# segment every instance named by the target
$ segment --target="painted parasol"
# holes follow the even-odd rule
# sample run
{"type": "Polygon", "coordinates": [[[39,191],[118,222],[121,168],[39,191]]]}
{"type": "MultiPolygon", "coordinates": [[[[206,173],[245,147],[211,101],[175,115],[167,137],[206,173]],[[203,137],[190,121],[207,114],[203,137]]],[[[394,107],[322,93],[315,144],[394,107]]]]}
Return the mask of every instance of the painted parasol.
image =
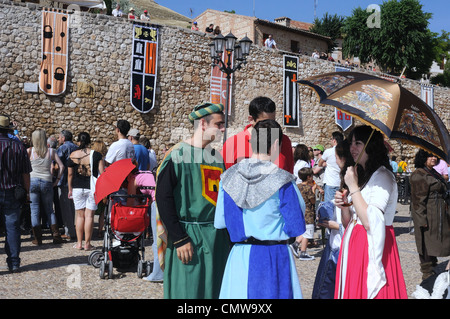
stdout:
{"type": "Polygon", "coordinates": [[[368,125],[380,131],[389,139],[395,139],[425,149],[450,163],[450,138],[449,131],[434,110],[418,97],[397,83],[367,74],[355,72],[334,72],[320,75],[296,81],[300,84],[311,87],[318,94],[321,104],[333,106],[346,113],[353,116],[368,125]]]}

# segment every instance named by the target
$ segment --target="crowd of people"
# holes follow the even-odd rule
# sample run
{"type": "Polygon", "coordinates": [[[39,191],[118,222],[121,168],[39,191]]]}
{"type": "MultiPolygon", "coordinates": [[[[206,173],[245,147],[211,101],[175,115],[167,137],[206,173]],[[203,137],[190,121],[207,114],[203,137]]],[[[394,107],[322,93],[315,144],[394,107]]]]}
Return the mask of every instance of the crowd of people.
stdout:
{"type": "MultiPolygon", "coordinates": [[[[210,23],[205,29],[204,31],[206,35],[212,36],[216,36],[222,33],[221,32],[220,26],[216,25],[216,26],[212,23],[210,23]]],[[[195,22],[192,22],[191,30],[196,31],[200,31],[200,29],[197,21],[193,21],[195,22]]]]}
{"type": "MultiPolygon", "coordinates": [[[[143,12],[140,16],[136,14],[135,10],[132,6],[128,11],[128,16],[127,14],[128,19],[136,20],[140,20],[146,22],[150,22],[150,20],[151,20],[149,15],[148,10],[144,10],[143,12]]],[[[124,15],[123,10],[122,12],[120,4],[116,4],[116,8],[112,10],[112,15],[116,17],[123,17],[124,15]]]]}
{"type": "MultiPolygon", "coordinates": [[[[0,184],[0,212],[5,223],[7,260],[10,271],[15,272],[20,269],[20,216],[28,202],[31,209],[30,219],[35,245],[42,245],[42,217],[46,216],[55,244],[70,240],[74,241],[73,249],[92,250],[93,217],[98,208],[94,200],[95,181],[110,164],[125,158],[134,159],[137,171],[156,171],[157,180],[151,210],[154,261],[152,273],[143,278],[149,282],[164,282],[164,297],[169,299],[250,298],[303,298],[302,292],[295,265],[295,258],[306,262],[315,258],[306,252],[318,229],[326,230],[326,243],[315,279],[312,299],[400,299],[408,297],[393,227],[398,193],[395,175],[408,170],[401,161],[394,166],[381,133],[365,125],[355,127],[346,138],[339,130],[330,134],[329,149],[320,144],[309,147],[305,144],[292,142],[275,119],[276,105],[269,97],[257,97],[249,103],[248,125],[239,133],[228,138],[219,152],[210,146],[224,132],[223,104],[204,103],[196,106],[188,118],[194,126],[193,135],[168,148],[159,166],[148,140],[125,120],[118,120],[115,130],[116,140],[108,149],[102,141],[92,142],[89,133],[80,131],[74,144],[71,131],[62,130],[59,135],[47,138],[45,130],[37,129],[32,133],[32,147],[9,135],[12,125],[8,116],[0,116],[0,157],[2,165],[0,184]],[[19,185],[26,191],[19,199],[19,185]]],[[[432,276],[438,257],[450,256],[450,233],[448,176],[437,173],[438,158],[420,149],[415,158],[415,171],[411,174],[412,208],[420,267],[424,279],[432,276]]],[[[128,184],[136,185],[138,179],[133,175],[128,184]]]]}
{"type": "Polygon", "coordinates": [[[157,160],[148,138],[141,136],[137,129],[131,129],[128,120],[118,120],[116,131],[117,140],[108,149],[102,140],[91,141],[90,133],[80,131],[74,143],[72,131],[62,129],[58,136],[48,136],[45,130],[39,128],[32,132],[30,146],[26,137],[18,135],[15,124],[4,114],[0,119],[0,137],[1,179],[0,192],[4,192],[1,205],[2,223],[6,237],[8,267],[12,271],[18,271],[20,267],[20,236],[23,231],[30,231],[33,244],[39,246],[43,244],[43,229],[50,229],[54,245],[74,241],[74,249],[90,251],[96,248],[91,244],[94,228],[94,215],[97,211],[100,215],[98,233],[100,238],[103,227],[103,210],[99,208],[94,199],[95,181],[104,171],[107,166],[123,158],[132,158],[137,160],[138,170],[149,171],[156,169],[157,160]],[[19,198],[20,190],[24,195],[19,198]]]}

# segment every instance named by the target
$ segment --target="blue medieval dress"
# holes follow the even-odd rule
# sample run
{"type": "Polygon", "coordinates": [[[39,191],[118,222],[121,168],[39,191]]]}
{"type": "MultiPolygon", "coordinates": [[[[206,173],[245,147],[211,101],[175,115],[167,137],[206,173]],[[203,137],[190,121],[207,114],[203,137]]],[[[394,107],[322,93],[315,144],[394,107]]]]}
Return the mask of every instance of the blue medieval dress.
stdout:
{"type": "Polygon", "coordinates": [[[215,227],[219,229],[227,228],[231,240],[234,244],[228,258],[224,274],[219,298],[226,299],[283,299],[302,298],[302,293],[295,265],[295,261],[289,246],[289,239],[297,237],[305,232],[304,210],[305,206],[303,199],[295,183],[295,176],[267,161],[257,161],[253,159],[245,159],[223,173],[221,178],[215,216],[215,227]]]}

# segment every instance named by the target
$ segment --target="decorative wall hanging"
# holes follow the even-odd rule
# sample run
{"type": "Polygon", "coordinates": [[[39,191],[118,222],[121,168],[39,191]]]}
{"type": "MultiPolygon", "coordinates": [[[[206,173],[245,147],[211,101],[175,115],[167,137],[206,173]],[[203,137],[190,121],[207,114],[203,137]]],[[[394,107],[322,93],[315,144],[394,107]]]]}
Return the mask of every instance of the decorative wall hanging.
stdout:
{"type": "Polygon", "coordinates": [[[40,68],[39,87],[45,94],[52,95],[59,95],[65,92],[67,80],[68,55],[69,21],[69,14],[56,9],[44,9],[42,11],[42,59],[40,68]]]}
{"type": "Polygon", "coordinates": [[[154,107],[158,60],[158,29],[159,28],[134,24],[133,27],[133,47],[131,71],[131,78],[130,101],[132,106],[138,111],[142,113],[149,113],[154,107]]]}
{"type": "Polygon", "coordinates": [[[283,125],[286,127],[299,127],[300,120],[299,107],[299,101],[298,86],[297,82],[298,78],[298,57],[292,56],[284,55],[284,71],[283,75],[284,79],[283,94],[284,92],[283,117],[283,125]]]}
{"type": "MultiPolygon", "coordinates": [[[[353,123],[353,117],[349,115],[336,108],[335,109],[335,124],[339,126],[343,131],[345,131],[349,128],[350,128],[353,123]]],[[[349,72],[352,70],[349,68],[339,66],[335,66],[335,72],[349,72]]]]}
{"type": "MultiPolygon", "coordinates": [[[[216,104],[222,104],[226,107],[227,93],[226,95],[227,85],[227,75],[220,70],[220,65],[216,65],[211,67],[210,90],[210,102],[216,104]]],[[[233,94],[232,93],[233,74],[230,74],[229,99],[229,104],[228,115],[231,115],[231,102],[233,94]]],[[[228,62],[228,54],[224,51],[222,55],[222,60],[226,65],[228,62]]],[[[231,67],[233,67],[233,58],[234,52],[231,52],[230,59],[231,57],[231,67]]]]}
{"type": "Polygon", "coordinates": [[[421,83],[421,98],[425,103],[429,105],[431,109],[434,109],[434,89],[433,85],[421,83]]]}

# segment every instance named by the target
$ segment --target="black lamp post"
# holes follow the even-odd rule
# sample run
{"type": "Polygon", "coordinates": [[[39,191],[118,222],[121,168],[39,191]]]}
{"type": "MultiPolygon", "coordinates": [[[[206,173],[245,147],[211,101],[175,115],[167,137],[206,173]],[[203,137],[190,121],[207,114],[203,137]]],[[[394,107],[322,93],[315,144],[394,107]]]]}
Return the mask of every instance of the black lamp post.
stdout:
{"type": "Polygon", "coordinates": [[[231,32],[224,37],[221,33],[215,37],[210,45],[210,53],[212,61],[212,66],[219,66],[221,71],[226,74],[227,83],[226,94],[225,128],[223,142],[225,142],[227,137],[228,118],[228,114],[230,94],[230,90],[229,90],[231,75],[237,70],[241,69],[242,65],[247,63],[247,57],[249,54],[252,41],[246,36],[238,42],[236,42],[237,39],[231,32]],[[231,57],[232,52],[235,52],[234,57],[237,62],[235,66],[232,68],[231,57]],[[225,51],[227,55],[227,62],[222,61],[222,53],[225,51]]]}

